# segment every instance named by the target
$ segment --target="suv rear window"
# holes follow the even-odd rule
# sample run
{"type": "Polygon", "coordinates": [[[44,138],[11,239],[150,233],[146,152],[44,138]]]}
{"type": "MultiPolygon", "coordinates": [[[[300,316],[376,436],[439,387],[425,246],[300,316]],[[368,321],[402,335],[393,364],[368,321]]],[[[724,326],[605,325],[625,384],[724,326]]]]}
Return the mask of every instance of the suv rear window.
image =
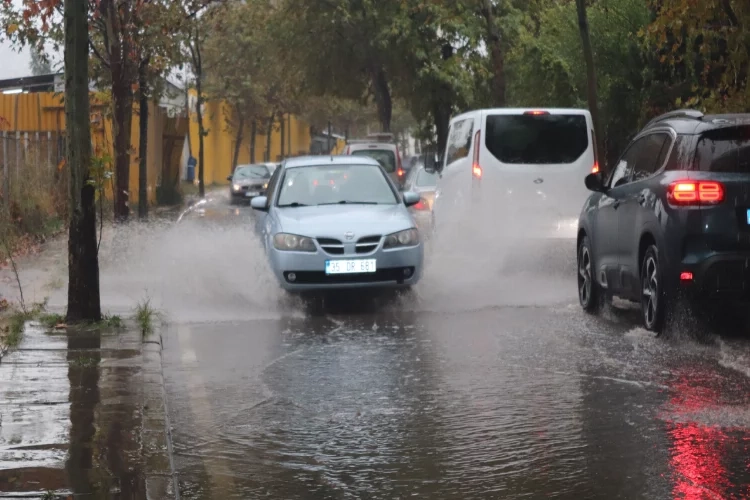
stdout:
{"type": "Polygon", "coordinates": [[[489,152],[502,163],[511,164],[570,164],[579,158],[587,149],[589,145],[588,129],[584,115],[487,115],[485,144],[489,152]]]}
{"type": "Polygon", "coordinates": [[[396,159],[393,151],[380,149],[363,149],[351,151],[351,155],[360,156],[366,156],[377,160],[385,170],[386,172],[391,173],[396,170],[396,159]]]}
{"type": "Polygon", "coordinates": [[[698,142],[696,156],[696,168],[702,171],[733,173],[750,173],[750,126],[717,129],[703,134],[698,142]]]}

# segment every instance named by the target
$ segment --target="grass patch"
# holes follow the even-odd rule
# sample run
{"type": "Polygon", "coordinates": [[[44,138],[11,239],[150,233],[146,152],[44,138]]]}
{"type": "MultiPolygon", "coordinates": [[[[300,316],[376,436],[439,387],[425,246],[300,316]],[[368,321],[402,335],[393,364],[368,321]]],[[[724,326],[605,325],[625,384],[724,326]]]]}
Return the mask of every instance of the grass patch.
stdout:
{"type": "Polygon", "coordinates": [[[150,335],[154,332],[154,324],[160,315],[152,306],[149,298],[147,297],[136,305],[134,312],[135,319],[140,329],[143,336],[146,337],[150,335]]]}
{"type": "Polygon", "coordinates": [[[123,327],[124,323],[121,317],[117,315],[104,314],[102,318],[102,322],[103,326],[110,328],[119,329],[123,327]]]}
{"type": "Polygon", "coordinates": [[[53,329],[57,326],[65,323],[65,319],[62,315],[54,313],[41,313],[38,317],[39,322],[47,329],[53,329]]]}

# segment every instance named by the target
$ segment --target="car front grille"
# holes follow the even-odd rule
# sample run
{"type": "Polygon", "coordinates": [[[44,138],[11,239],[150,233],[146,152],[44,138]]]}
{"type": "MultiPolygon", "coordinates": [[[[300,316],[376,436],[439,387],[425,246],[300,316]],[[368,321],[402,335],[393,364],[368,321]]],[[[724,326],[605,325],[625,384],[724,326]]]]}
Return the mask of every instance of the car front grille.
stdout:
{"type": "Polygon", "coordinates": [[[333,255],[340,255],[344,254],[344,247],[343,243],[339,240],[331,238],[317,238],[318,243],[323,250],[327,253],[333,255]]]}
{"type": "Polygon", "coordinates": [[[373,273],[328,275],[323,271],[285,271],[283,274],[286,281],[295,284],[311,284],[309,285],[365,283],[396,282],[402,283],[405,279],[409,279],[414,275],[415,267],[397,267],[395,268],[382,268],[373,273]],[[290,274],[294,274],[294,280],[290,279],[290,274]]]}
{"type": "Polygon", "coordinates": [[[362,254],[371,253],[376,249],[380,242],[382,236],[376,235],[360,238],[357,242],[355,247],[356,249],[356,253],[362,254]]]}

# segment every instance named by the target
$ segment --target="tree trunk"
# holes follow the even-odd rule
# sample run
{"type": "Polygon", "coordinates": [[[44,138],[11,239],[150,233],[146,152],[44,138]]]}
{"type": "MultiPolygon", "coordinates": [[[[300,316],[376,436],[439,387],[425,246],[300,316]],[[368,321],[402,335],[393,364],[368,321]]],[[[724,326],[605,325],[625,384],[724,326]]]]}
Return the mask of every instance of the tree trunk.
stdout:
{"type": "Polygon", "coordinates": [[[204,146],[204,141],[205,131],[204,127],[202,106],[203,102],[201,80],[199,73],[196,77],[197,107],[197,114],[199,133],[199,147],[198,170],[199,194],[201,198],[205,198],[204,171],[204,161],[205,157],[204,146]]]}
{"type": "Polygon", "coordinates": [[[90,182],[91,152],[91,139],[89,106],[88,41],[88,6],[86,2],[64,2],[65,50],[64,54],[65,72],[66,159],[70,174],[69,190],[69,203],[70,221],[68,246],[69,276],[67,314],[67,323],[84,321],[100,321],[101,315],[96,229],[95,186],[90,182]]]}
{"type": "Polygon", "coordinates": [[[391,128],[392,108],[392,99],[386,73],[381,66],[372,70],[372,83],[379,120],[382,132],[390,132],[391,128]]]}
{"type": "Polygon", "coordinates": [[[596,74],[592,48],[590,39],[585,0],[576,0],[579,28],[586,67],[587,75],[587,90],[588,104],[592,119],[594,128],[596,145],[594,144],[597,159],[601,157],[599,154],[602,150],[601,145],[604,138],[601,128],[601,123],[598,108],[598,95],[596,74]]]}
{"type": "Polygon", "coordinates": [[[244,123],[245,119],[244,116],[240,116],[238,121],[236,139],[233,155],[232,166],[232,174],[237,166],[241,146],[243,138],[244,127],[244,123]]]}
{"type": "Polygon", "coordinates": [[[495,20],[492,0],[484,0],[483,14],[487,25],[487,44],[489,51],[492,72],[491,87],[493,100],[493,104],[498,107],[502,107],[506,105],[506,87],[504,65],[504,54],[501,43],[501,36],[495,20]]]}
{"type": "Polygon", "coordinates": [[[268,122],[266,138],[266,150],[264,156],[266,163],[271,161],[270,157],[271,153],[272,140],[272,136],[275,113],[275,111],[273,111],[268,118],[268,122]]]}
{"type": "Polygon", "coordinates": [[[280,151],[282,161],[285,156],[285,148],[286,130],[284,113],[283,112],[279,114],[280,126],[280,151]]]}
{"type": "Polygon", "coordinates": [[[250,162],[255,164],[256,158],[256,144],[257,126],[257,122],[254,118],[251,123],[250,156],[250,162]]]}
{"type": "Polygon", "coordinates": [[[129,69],[130,53],[131,44],[129,36],[123,36],[123,31],[128,29],[130,11],[126,7],[121,14],[118,4],[113,0],[102,0],[99,5],[106,29],[106,38],[108,45],[109,60],[113,106],[113,124],[115,163],[115,187],[114,191],[115,205],[115,220],[122,223],[129,218],[129,189],[131,134],[133,103],[132,75],[129,69]]]}
{"type": "Polygon", "coordinates": [[[148,57],[143,60],[139,66],[139,198],[138,209],[139,219],[147,220],[149,203],[148,196],[148,137],[149,123],[147,70],[149,62],[148,57]]]}

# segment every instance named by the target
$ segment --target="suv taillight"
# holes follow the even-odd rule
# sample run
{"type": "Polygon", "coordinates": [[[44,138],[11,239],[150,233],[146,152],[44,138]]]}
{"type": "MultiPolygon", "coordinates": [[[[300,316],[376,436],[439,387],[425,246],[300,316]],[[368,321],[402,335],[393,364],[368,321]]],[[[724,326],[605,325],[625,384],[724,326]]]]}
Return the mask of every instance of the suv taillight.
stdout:
{"type": "Polygon", "coordinates": [[[481,167],[479,163],[479,152],[480,146],[481,130],[476,132],[474,140],[474,149],[472,167],[472,173],[473,177],[480,179],[483,173],[481,167]]]}
{"type": "Polygon", "coordinates": [[[668,188],[667,194],[670,204],[683,206],[714,205],[723,202],[725,193],[724,186],[720,182],[699,180],[682,180],[671,183],[668,188]]]}

